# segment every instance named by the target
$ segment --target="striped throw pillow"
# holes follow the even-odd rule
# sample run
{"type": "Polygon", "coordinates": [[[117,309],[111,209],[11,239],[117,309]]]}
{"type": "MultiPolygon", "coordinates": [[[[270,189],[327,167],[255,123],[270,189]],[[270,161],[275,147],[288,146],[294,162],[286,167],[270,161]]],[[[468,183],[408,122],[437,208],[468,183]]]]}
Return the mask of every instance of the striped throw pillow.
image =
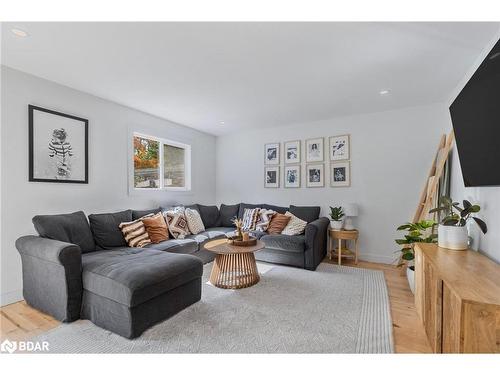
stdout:
{"type": "Polygon", "coordinates": [[[258,218],[259,212],[261,209],[259,208],[255,208],[251,209],[247,208],[244,210],[243,219],[242,217],[243,223],[242,230],[247,231],[251,230],[255,230],[256,224],[258,218]]]}
{"type": "MultiPolygon", "coordinates": [[[[129,247],[137,247],[141,248],[151,243],[151,241],[144,225],[142,218],[129,222],[124,222],[119,225],[120,230],[121,230],[126,241],[129,247]]],[[[147,215],[146,217],[153,216],[151,215],[147,215]]]]}

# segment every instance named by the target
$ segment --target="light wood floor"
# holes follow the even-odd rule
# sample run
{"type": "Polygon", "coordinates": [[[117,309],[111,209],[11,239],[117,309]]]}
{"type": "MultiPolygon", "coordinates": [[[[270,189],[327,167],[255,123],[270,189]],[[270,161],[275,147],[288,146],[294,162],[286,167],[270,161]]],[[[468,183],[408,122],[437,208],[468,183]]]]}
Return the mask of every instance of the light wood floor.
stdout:
{"type": "MultiPolygon", "coordinates": [[[[427,341],[423,326],[418,317],[414,306],[413,297],[409,289],[405,275],[401,277],[399,269],[389,265],[365,262],[359,262],[358,267],[380,270],[384,272],[389,292],[394,332],[395,349],[397,353],[430,353],[431,349],[427,341]]],[[[49,330],[58,326],[60,323],[49,316],[30,307],[23,301],[0,308],[0,342],[7,338],[14,340],[24,340],[49,330]]],[[[342,265],[354,266],[352,262],[345,260],[342,265]]]]}

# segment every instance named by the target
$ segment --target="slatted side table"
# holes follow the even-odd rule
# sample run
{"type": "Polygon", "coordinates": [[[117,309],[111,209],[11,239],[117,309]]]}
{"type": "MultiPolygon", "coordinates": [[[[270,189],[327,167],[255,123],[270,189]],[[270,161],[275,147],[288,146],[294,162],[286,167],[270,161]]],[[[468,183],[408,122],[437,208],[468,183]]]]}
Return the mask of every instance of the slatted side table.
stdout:
{"type": "Polygon", "coordinates": [[[239,289],[249,287],[259,282],[260,278],[257,268],[255,259],[254,252],[266,247],[263,242],[258,240],[254,246],[238,246],[230,245],[227,239],[219,239],[207,242],[204,246],[206,250],[216,253],[216,257],[212,269],[210,277],[210,281],[214,286],[225,289],[239,289]]]}
{"type": "Polygon", "coordinates": [[[329,227],[329,259],[331,260],[333,255],[338,257],[338,264],[341,265],[342,257],[349,258],[354,258],[355,264],[359,263],[358,262],[358,240],[359,234],[358,230],[334,230],[329,227]],[[347,241],[350,240],[354,242],[354,251],[350,250],[347,246],[347,241]],[[334,243],[336,239],[338,241],[338,245],[336,249],[334,243]],[[342,247],[342,241],[344,241],[345,248],[342,247]]]}

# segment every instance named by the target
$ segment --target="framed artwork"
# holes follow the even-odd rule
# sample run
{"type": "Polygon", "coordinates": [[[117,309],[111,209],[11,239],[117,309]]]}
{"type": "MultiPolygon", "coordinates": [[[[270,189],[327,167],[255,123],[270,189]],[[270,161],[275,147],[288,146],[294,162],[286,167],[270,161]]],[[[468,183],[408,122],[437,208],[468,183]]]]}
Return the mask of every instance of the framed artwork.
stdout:
{"type": "Polygon", "coordinates": [[[265,144],[265,164],[268,165],[279,165],[280,161],[279,156],[280,158],[280,143],[271,143],[269,144],[265,144]]]}
{"type": "Polygon", "coordinates": [[[342,162],[337,162],[331,163],[330,168],[330,175],[331,187],[349,187],[351,183],[350,168],[350,161],[344,161],[342,162]]]}
{"type": "Polygon", "coordinates": [[[350,160],[350,135],[341,135],[339,136],[334,136],[330,137],[329,147],[330,161],[343,160],[350,160]]]}
{"type": "Polygon", "coordinates": [[[324,164],[310,164],[306,165],[306,186],[309,187],[324,187],[324,164]]]}
{"type": "Polygon", "coordinates": [[[29,104],[29,181],[40,182],[83,183],[88,183],[88,120],[83,118],[35,106],[29,104]]]}
{"type": "Polygon", "coordinates": [[[313,139],[310,139],[306,140],[306,162],[322,162],[324,159],[324,142],[323,138],[317,138],[313,139]]]}
{"type": "Polygon", "coordinates": [[[265,181],[264,187],[267,188],[279,188],[279,167],[265,167],[265,181]]]}
{"type": "Polygon", "coordinates": [[[299,165],[296,165],[292,166],[286,166],[284,169],[284,187],[287,188],[299,188],[300,186],[301,176],[300,174],[301,170],[301,166],[299,165]]]}
{"type": "Polygon", "coordinates": [[[300,163],[301,161],[301,149],[300,151],[301,141],[299,140],[295,141],[289,141],[284,143],[285,163],[288,164],[300,163]]]}

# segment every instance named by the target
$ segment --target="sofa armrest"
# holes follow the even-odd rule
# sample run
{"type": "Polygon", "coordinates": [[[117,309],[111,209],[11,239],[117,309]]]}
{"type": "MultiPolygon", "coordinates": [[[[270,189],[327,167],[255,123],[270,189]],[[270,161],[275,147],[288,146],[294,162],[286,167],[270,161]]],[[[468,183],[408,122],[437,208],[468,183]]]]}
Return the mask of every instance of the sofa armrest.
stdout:
{"type": "Polygon", "coordinates": [[[83,290],[82,279],[82,260],[81,251],[78,245],[35,236],[23,236],[16,241],[16,247],[21,255],[23,276],[23,296],[28,304],[46,313],[63,322],[72,322],[80,317],[83,290]]]}
{"type": "Polygon", "coordinates": [[[319,265],[326,255],[327,235],[327,229],[330,221],[327,217],[322,217],[308,224],[305,229],[305,237],[306,247],[304,255],[305,257],[304,263],[307,270],[315,270],[318,265],[319,265]]]}
{"type": "Polygon", "coordinates": [[[44,261],[55,263],[63,266],[68,264],[81,262],[81,251],[78,245],[31,235],[29,236],[24,236],[17,239],[15,245],[21,255],[26,255],[34,257],[44,261]]]}

